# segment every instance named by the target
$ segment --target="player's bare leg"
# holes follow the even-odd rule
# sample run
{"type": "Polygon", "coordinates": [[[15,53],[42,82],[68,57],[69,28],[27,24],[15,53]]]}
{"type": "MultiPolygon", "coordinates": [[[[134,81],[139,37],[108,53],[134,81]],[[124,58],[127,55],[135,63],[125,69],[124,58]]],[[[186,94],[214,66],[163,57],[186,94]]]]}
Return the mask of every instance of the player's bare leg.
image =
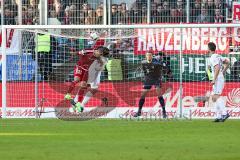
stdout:
{"type": "Polygon", "coordinates": [[[156,91],[158,98],[160,104],[162,108],[162,114],[163,118],[167,118],[167,116],[165,106],[165,102],[163,96],[162,96],[160,87],[158,87],[157,86],[156,91]]]}
{"type": "Polygon", "coordinates": [[[141,114],[142,108],[145,102],[145,99],[146,95],[149,91],[149,89],[144,89],[141,94],[141,97],[139,101],[138,112],[133,116],[136,117],[141,116],[141,114]]]}
{"type": "Polygon", "coordinates": [[[91,98],[92,96],[96,94],[98,90],[96,89],[90,88],[84,96],[82,102],[82,106],[85,107],[85,106],[91,98]]]}

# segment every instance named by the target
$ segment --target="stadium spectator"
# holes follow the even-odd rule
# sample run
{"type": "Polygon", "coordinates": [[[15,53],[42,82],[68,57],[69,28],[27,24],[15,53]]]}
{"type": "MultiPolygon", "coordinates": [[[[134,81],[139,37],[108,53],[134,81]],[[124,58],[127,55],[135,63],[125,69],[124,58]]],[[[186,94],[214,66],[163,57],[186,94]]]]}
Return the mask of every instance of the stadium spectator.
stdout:
{"type": "Polygon", "coordinates": [[[28,21],[28,17],[27,8],[28,7],[24,6],[22,8],[22,24],[26,25],[28,21]]]}
{"type": "Polygon", "coordinates": [[[7,6],[6,8],[5,6],[4,13],[4,24],[7,25],[15,25],[15,20],[13,15],[13,11],[11,9],[12,7],[11,6],[7,6]]]}
{"type": "Polygon", "coordinates": [[[111,9],[111,19],[112,19],[111,23],[114,24],[118,24],[118,20],[117,7],[119,5],[115,4],[112,4],[111,9]]]}
{"type": "Polygon", "coordinates": [[[211,23],[213,23],[214,22],[215,10],[216,7],[213,0],[208,0],[207,5],[207,9],[209,18],[211,23]]]}
{"type": "MultiPolygon", "coordinates": [[[[182,22],[182,23],[186,22],[186,15],[185,11],[183,7],[183,3],[179,3],[177,4],[176,17],[177,17],[176,21],[173,22],[178,23],[182,22]]],[[[178,2],[180,2],[179,0],[178,2]]]]}
{"type": "Polygon", "coordinates": [[[96,24],[96,12],[92,10],[89,10],[88,15],[88,17],[86,17],[85,22],[86,25],[91,25],[96,24]]]}
{"type": "MultiPolygon", "coordinates": [[[[215,3],[215,7],[216,9],[220,9],[221,14],[224,16],[226,16],[226,10],[227,4],[226,6],[222,0],[215,0],[214,3],[215,3]]],[[[222,18],[225,20],[221,23],[226,22],[226,17],[222,18]]],[[[231,14],[230,12],[229,14],[231,14]]]]}
{"type": "Polygon", "coordinates": [[[218,8],[222,10],[224,9],[224,4],[222,0],[215,0],[214,3],[216,8],[218,8]]]}
{"type": "Polygon", "coordinates": [[[38,8],[39,0],[30,0],[30,2],[28,6],[28,9],[31,8],[33,13],[32,15],[33,21],[32,19],[33,24],[39,23],[39,12],[38,8]]]}
{"type": "Polygon", "coordinates": [[[84,20],[88,15],[88,10],[90,10],[90,5],[88,3],[84,3],[82,6],[83,16],[84,20]]]}
{"type": "Polygon", "coordinates": [[[103,9],[100,5],[96,10],[96,24],[103,24],[103,9]]]}
{"type": "Polygon", "coordinates": [[[207,8],[208,4],[207,5],[208,1],[209,0],[202,0],[201,7],[202,8],[207,8]]]}
{"type": "Polygon", "coordinates": [[[184,8],[184,4],[183,0],[177,0],[177,8],[181,8],[180,7],[184,8]]]}
{"type": "Polygon", "coordinates": [[[209,23],[210,21],[210,19],[208,15],[207,9],[203,8],[201,10],[201,14],[196,18],[196,22],[199,23],[209,23]]]}
{"type": "Polygon", "coordinates": [[[151,3],[151,17],[150,22],[153,23],[157,23],[158,21],[159,13],[158,15],[157,6],[158,8],[157,3],[151,3]]]}
{"type": "Polygon", "coordinates": [[[215,9],[215,13],[214,22],[217,23],[223,23],[224,22],[224,18],[222,14],[221,15],[221,10],[219,9],[215,9]]]}
{"type": "Polygon", "coordinates": [[[162,4],[160,3],[158,4],[157,5],[157,23],[160,23],[161,21],[161,20],[160,16],[163,9],[162,4]]]}
{"type": "Polygon", "coordinates": [[[191,11],[191,16],[190,14],[191,18],[190,16],[190,22],[193,22],[191,23],[196,22],[196,20],[197,16],[201,14],[201,0],[195,0],[191,11]]]}
{"type": "Polygon", "coordinates": [[[170,9],[169,2],[165,0],[163,3],[163,9],[160,15],[160,22],[164,23],[171,22],[170,15],[170,9]]]}
{"type": "Polygon", "coordinates": [[[176,22],[178,17],[177,16],[177,11],[175,7],[172,7],[170,10],[170,18],[169,22],[173,22],[172,23],[176,22]]]}
{"type": "Polygon", "coordinates": [[[136,24],[140,22],[141,12],[141,10],[137,7],[141,7],[140,6],[136,4],[137,5],[132,7],[134,8],[131,8],[130,13],[130,21],[132,24],[136,24]]]}
{"type": "MultiPolygon", "coordinates": [[[[95,10],[97,18],[95,24],[103,24],[103,10],[105,6],[103,5],[103,1],[99,2],[94,5],[90,5],[88,0],[49,0],[48,3],[49,7],[48,8],[49,11],[55,10],[57,18],[61,21],[61,24],[80,24],[85,24],[86,18],[89,17],[88,12],[90,10],[95,10]],[[70,13],[70,6],[74,6],[74,11],[70,13]],[[71,13],[71,23],[70,22],[70,15],[71,13]]],[[[226,9],[228,9],[228,15],[231,15],[231,7],[232,3],[226,3],[222,0],[189,0],[191,5],[190,8],[190,13],[189,22],[207,23],[215,23],[216,21],[220,21],[217,23],[224,23],[226,20],[226,9]],[[201,8],[205,8],[204,12],[208,13],[205,15],[209,18],[204,18],[205,16],[201,16],[201,8]],[[220,9],[221,17],[216,18],[216,9],[220,9]]],[[[175,23],[186,22],[187,19],[186,2],[185,0],[152,0],[151,2],[150,23],[175,23]],[[170,12],[178,18],[170,17],[170,12]]],[[[127,24],[131,23],[135,24],[147,22],[147,0],[136,0],[132,5],[131,9],[127,9],[127,3],[125,2],[117,4],[112,4],[112,24],[127,24]]],[[[23,11],[22,20],[22,24],[34,24],[39,23],[39,12],[38,8],[39,0],[22,0],[23,11]],[[32,14],[26,16],[26,13],[32,14]]],[[[5,20],[7,24],[14,24],[18,23],[17,19],[19,0],[5,0],[4,8],[7,8],[6,12],[5,20]]],[[[48,15],[50,18],[50,11],[48,15]]]]}
{"type": "Polygon", "coordinates": [[[29,7],[27,10],[28,19],[27,24],[28,25],[33,25],[37,23],[38,23],[38,19],[36,14],[37,14],[34,10],[33,8],[29,7]]]}
{"type": "Polygon", "coordinates": [[[71,7],[67,6],[64,12],[64,24],[66,25],[70,24],[70,8],[71,7]]]}
{"type": "Polygon", "coordinates": [[[120,4],[122,7],[122,13],[125,13],[127,11],[127,7],[126,3],[122,3],[120,4]]]}
{"type": "Polygon", "coordinates": [[[127,9],[126,3],[122,3],[120,4],[121,6],[121,14],[120,23],[123,24],[128,24],[129,22],[129,13],[127,9]]]}
{"type": "Polygon", "coordinates": [[[55,10],[56,18],[58,18],[61,23],[63,24],[64,22],[64,12],[63,5],[60,0],[55,0],[54,4],[53,5],[55,10]]]}
{"type": "Polygon", "coordinates": [[[74,24],[75,25],[80,24],[80,18],[76,16],[77,14],[76,5],[71,5],[69,8],[69,24],[72,24],[70,25],[74,24]]]}
{"type": "Polygon", "coordinates": [[[140,21],[139,23],[147,23],[147,7],[145,4],[143,5],[142,6],[141,14],[140,21]]]}

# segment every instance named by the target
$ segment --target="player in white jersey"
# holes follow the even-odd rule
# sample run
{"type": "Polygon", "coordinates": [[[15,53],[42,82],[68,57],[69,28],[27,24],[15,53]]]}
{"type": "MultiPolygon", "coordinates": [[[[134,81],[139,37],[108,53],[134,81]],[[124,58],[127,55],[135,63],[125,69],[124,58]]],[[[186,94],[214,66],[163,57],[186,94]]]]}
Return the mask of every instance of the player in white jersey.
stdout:
{"type": "Polygon", "coordinates": [[[89,68],[88,77],[87,84],[91,84],[90,85],[92,89],[97,89],[99,84],[100,84],[100,79],[101,73],[104,68],[104,66],[105,66],[107,62],[107,58],[105,57],[100,57],[100,59],[96,60],[91,64],[89,68]]]}
{"type": "MultiPolygon", "coordinates": [[[[87,103],[90,99],[98,90],[98,89],[100,82],[100,78],[101,74],[104,69],[105,66],[107,62],[107,58],[105,57],[101,57],[98,59],[94,60],[94,61],[90,66],[88,70],[88,75],[87,84],[90,86],[89,89],[84,96],[82,102],[80,103],[82,108],[84,108],[87,103]]],[[[78,105],[76,109],[78,112],[78,105]]],[[[78,97],[75,98],[78,99],[78,97]]]]}
{"type": "Polygon", "coordinates": [[[209,60],[209,67],[211,68],[213,79],[211,82],[212,86],[213,86],[212,91],[212,100],[214,103],[216,111],[217,118],[213,121],[216,122],[224,122],[230,115],[227,113],[224,101],[221,97],[222,92],[224,87],[224,75],[229,67],[230,61],[226,58],[224,58],[220,55],[215,53],[216,47],[215,43],[211,42],[209,42],[208,45],[208,52],[209,52],[211,56],[209,60]]]}

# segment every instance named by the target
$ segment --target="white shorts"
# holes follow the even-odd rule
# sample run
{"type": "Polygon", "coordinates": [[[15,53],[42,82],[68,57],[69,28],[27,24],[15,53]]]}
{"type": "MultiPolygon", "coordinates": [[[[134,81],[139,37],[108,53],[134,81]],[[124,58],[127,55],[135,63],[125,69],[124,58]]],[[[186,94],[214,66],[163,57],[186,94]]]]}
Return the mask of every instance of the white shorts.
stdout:
{"type": "Polygon", "coordinates": [[[96,75],[98,76],[89,76],[87,83],[90,85],[90,88],[95,89],[97,89],[99,87],[100,81],[101,72],[96,75]]]}
{"type": "Polygon", "coordinates": [[[98,89],[100,82],[99,83],[97,82],[91,82],[93,83],[87,83],[91,86],[89,87],[93,89],[98,89]]]}
{"type": "Polygon", "coordinates": [[[224,88],[224,79],[217,79],[214,85],[213,86],[212,94],[215,95],[213,94],[221,95],[224,88]]]}

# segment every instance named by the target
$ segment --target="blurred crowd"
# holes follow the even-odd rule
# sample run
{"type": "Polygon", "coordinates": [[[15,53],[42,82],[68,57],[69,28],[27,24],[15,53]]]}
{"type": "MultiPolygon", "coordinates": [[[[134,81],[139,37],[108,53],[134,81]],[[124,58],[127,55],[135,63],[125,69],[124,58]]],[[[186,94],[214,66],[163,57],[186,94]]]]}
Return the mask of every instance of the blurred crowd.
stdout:
{"type": "MultiPolygon", "coordinates": [[[[187,5],[186,0],[151,0],[151,6],[147,7],[147,0],[137,0],[130,4],[131,3],[120,1],[120,3],[113,3],[118,1],[112,0],[111,9],[106,9],[107,12],[111,10],[111,14],[107,13],[106,22],[109,24],[132,24],[147,23],[147,11],[150,7],[150,23],[187,23],[187,5]]],[[[91,3],[87,0],[48,0],[48,17],[51,19],[56,19],[61,24],[98,24],[103,24],[104,18],[104,9],[103,0],[97,1],[91,1],[91,3]]],[[[191,23],[223,23],[227,21],[226,12],[226,8],[228,11],[228,15],[231,15],[232,1],[218,0],[190,0],[189,21],[191,23]]],[[[39,24],[39,0],[22,0],[22,24],[30,25],[39,24]]],[[[18,13],[18,5],[20,0],[5,0],[4,7],[4,24],[13,25],[19,24],[18,13]]]]}

